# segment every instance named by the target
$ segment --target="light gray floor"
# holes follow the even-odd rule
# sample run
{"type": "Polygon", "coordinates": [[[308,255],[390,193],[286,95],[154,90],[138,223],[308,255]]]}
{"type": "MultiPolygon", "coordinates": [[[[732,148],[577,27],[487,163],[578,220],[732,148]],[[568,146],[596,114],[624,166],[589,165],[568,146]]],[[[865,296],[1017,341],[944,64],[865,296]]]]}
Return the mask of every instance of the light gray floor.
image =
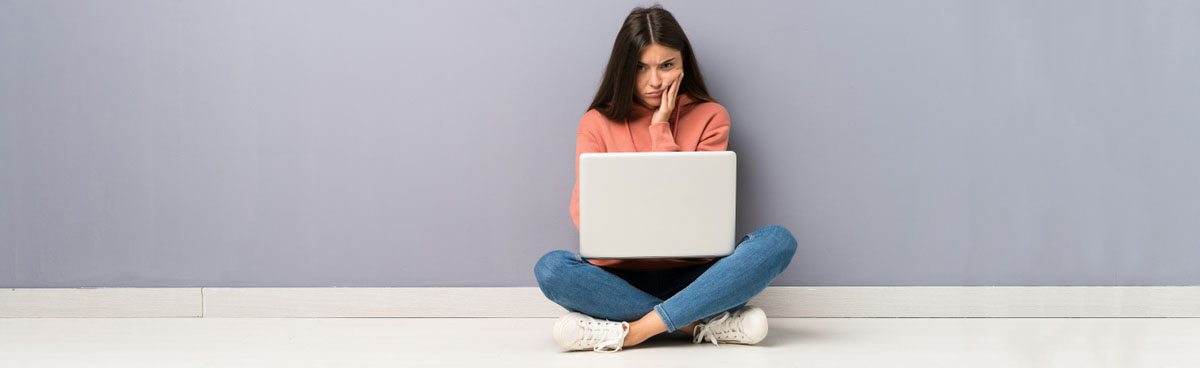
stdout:
{"type": "Polygon", "coordinates": [[[684,335],[660,335],[642,346],[614,353],[562,352],[549,337],[553,319],[515,318],[121,318],[0,318],[0,367],[302,367],[431,367],[446,366],[495,367],[563,366],[580,367],[848,367],[1200,367],[1200,319],[1176,318],[1102,318],[1098,319],[1028,318],[976,319],[928,318],[771,318],[769,337],[758,346],[694,344],[684,335]]]}

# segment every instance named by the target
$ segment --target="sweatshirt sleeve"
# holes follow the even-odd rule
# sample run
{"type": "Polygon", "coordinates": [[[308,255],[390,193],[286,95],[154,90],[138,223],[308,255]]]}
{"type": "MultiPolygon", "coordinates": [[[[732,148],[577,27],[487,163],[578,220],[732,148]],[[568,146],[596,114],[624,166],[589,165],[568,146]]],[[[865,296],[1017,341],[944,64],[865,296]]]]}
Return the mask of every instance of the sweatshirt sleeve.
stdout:
{"type": "Polygon", "coordinates": [[[652,142],[651,152],[661,152],[680,151],[681,147],[676,142],[668,122],[659,121],[657,122],[652,122],[649,129],[652,142]]]}
{"type": "Polygon", "coordinates": [[[581,120],[577,136],[577,140],[575,158],[575,181],[569,210],[576,228],[579,230],[580,226],[579,187],[579,158],[582,153],[606,152],[605,148],[601,141],[589,127],[587,114],[581,120]]]}
{"type": "MultiPolygon", "coordinates": [[[[696,151],[723,151],[727,149],[730,125],[730,119],[727,111],[722,106],[708,121],[702,133],[700,141],[697,146],[696,151]]],[[[681,147],[676,143],[669,122],[652,122],[649,129],[652,140],[652,151],[656,152],[673,151],[681,151],[681,147]]]]}
{"type": "Polygon", "coordinates": [[[699,151],[723,151],[727,150],[729,138],[730,124],[730,118],[727,111],[722,106],[713,116],[708,123],[702,133],[701,138],[696,150],[699,151]]]}

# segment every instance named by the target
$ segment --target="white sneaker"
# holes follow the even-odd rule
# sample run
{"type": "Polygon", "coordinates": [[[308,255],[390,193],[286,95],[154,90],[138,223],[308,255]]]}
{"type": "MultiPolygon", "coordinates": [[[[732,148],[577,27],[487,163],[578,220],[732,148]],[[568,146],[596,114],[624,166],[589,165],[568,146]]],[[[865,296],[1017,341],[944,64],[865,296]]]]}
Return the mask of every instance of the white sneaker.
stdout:
{"type": "Polygon", "coordinates": [[[628,333],[629,326],[628,322],[618,322],[596,319],[581,313],[573,312],[559,318],[554,327],[553,336],[557,344],[568,350],[584,350],[591,349],[598,352],[615,352],[621,350],[625,338],[628,333]]]}
{"type": "Polygon", "coordinates": [[[763,340],[768,333],[768,325],[766,316],[763,310],[757,307],[747,306],[735,311],[732,315],[728,312],[723,312],[718,315],[706,319],[694,328],[694,343],[700,343],[707,340],[719,346],[719,343],[755,344],[763,340]]]}

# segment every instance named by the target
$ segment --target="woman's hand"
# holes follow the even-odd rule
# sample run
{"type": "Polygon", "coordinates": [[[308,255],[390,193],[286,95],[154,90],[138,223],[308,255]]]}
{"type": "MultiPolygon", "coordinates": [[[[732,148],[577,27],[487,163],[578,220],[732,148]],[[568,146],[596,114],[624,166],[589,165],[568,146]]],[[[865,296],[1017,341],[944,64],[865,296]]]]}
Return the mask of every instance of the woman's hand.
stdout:
{"type": "Polygon", "coordinates": [[[655,112],[652,118],[651,123],[662,121],[663,122],[669,122],[670,117],[675,107],[679,87],[684,76],[685,75],[681,72],[678,77],[671,84],[668,88],[662,95],[662,99],[658,109],[655,112]]]}

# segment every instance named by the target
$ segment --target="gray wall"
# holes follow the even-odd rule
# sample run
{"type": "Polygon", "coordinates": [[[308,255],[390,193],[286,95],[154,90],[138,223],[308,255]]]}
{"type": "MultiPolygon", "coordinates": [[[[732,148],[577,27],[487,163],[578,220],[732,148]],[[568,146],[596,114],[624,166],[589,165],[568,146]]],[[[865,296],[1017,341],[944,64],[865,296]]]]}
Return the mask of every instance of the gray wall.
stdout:
{"type": "MultiPolygon", "coordinates": [[[[600,77],[613,37],[633,2],[494,1],[0,1],[0,287],[153,286],[531,286],[536,257],[552,249],[576,249],[577,233],[567,212],[573,180],[574,132],[600,77]]],[[[1200,57],[1200,3],[1189,1],[1030,1],[950,1],[664,2],[689,33],[713,93],[732,113],[731,148],[740,154],[738,233],[770,224],[786,225],[796,234],[801,249],[775,285],[1200,285],[1200,57]]]]}

